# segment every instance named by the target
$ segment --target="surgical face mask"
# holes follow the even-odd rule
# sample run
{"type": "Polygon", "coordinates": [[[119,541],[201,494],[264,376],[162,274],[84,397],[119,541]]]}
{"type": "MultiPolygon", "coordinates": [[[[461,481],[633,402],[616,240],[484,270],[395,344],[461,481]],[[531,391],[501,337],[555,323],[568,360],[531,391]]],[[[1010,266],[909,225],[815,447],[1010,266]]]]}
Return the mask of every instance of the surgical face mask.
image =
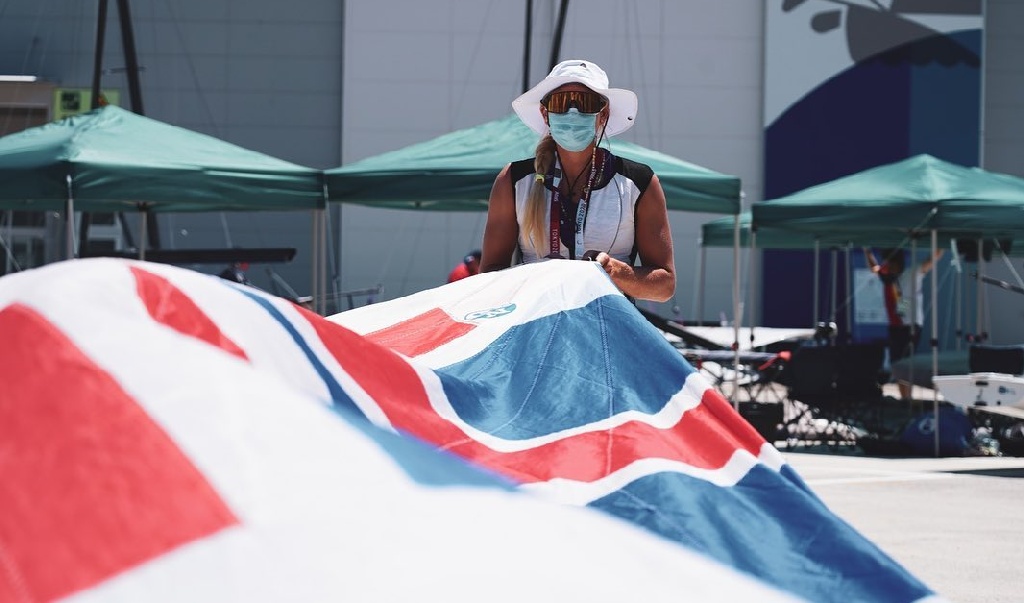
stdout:
{"type": "Polygon", "coordinates": [[[585,150],[594,140],[596,136],[597,113],[581,113],[574,107],[565,113],[548,113],[549,128],[552,136],[557,144],[568,151],[577,152],[585,150]]]}

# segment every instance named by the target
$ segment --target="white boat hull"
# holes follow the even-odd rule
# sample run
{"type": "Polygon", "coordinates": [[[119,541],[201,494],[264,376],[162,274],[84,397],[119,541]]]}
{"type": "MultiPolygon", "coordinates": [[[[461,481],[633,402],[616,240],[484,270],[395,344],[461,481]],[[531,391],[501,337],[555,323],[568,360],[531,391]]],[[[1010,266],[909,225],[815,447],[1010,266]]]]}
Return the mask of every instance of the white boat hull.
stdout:
{"type": "Polygon", "coordinates": [[[1024,377],[1001,373],[979,372],[962,375],[946,375],[933,377],[934,384],[945,399],[952,404],[966,408],[977,408],[991,410],[1003,408],[1024,411],[1024,377]]]}

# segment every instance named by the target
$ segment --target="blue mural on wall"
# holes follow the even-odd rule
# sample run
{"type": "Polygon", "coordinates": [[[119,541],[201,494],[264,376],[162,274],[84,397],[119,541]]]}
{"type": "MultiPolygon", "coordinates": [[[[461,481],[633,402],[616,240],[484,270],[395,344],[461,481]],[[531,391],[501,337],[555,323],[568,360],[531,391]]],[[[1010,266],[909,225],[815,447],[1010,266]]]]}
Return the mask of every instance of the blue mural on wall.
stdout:
{"type": "MultiPolygon", "coordinates": [[[[772,96],[771,86],[785,87],[791,70],[815,71],[808,64],[819,60],[812,49],[787,49],[773,54],[772,47],[806,44],[814,39],[792,35],[797,25],[816,36],[841,36],[848,66],[813,86],[802,96],[780,108],[766,110],[764,199],[773,199],[856,172],[923,153],[968,166],[978,165],[981,123],[982,25],[980,0],[904,0],[856,2],[852,0],[783,0],[770,9],[766,40],[769,61],[782,55],[788,64],[775,64],[766,70],[766,94],[772,96]],[[951,31],[938,31],[923,23],[950,16],[966,17],[960,20],[978,26],[951,31]],[[804,65],[792,60],[797,55],[804,57],[804,65]]],[[[767,249],[763,255],[762,325],[771,326],[810,326],[815,318],[834,318],[843,333],[851,333],[845,306],[851,302],[844,256],[835,264],[838,272],[833,290],[832,258],[824,253],[819,264],[819,307],[814,312],[814,252],[767,249]]]]}

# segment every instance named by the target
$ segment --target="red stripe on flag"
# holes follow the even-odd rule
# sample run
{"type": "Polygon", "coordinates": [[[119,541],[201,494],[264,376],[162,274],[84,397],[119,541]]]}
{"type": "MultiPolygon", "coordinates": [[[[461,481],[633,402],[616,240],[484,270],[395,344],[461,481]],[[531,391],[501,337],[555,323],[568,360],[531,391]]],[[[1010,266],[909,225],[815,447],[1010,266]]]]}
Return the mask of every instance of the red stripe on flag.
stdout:
{"type": "Polygon", "coordinates": [[[133,266],[131,270],[136,280],[137,293],[144,303],[153,319],[181,333],[198,339],[245,360],[249,360],[243,349],[225,335],[215,323],[197,306],[195,302],[168,280],[160,276],[133,266]]]}
{"type": "Polygon", "coordinates": [[[631,421],[607,430],[581,433],[522,451],[503,453],[484,448],[479,442],[467,440],[449,447],[452,452],[498,470],[508,476],[525,483],[561,478],[584,482],[596,481],[637,461],[647,459],[661,459],[680,462],[699,469],[718,469],[723,467],[740,448],[757,457],[764,439],[728,406],[720,394],[709,388],[705,393],[700,405],[687,411],[675,425],[665,428],[655,427],[643,422],[631,421]],[[723,415],[715,407],[722,403],[729,413],[723,415]]]}
{"type": "Polygon", "coordinates": [[[723,467],[738,449],[743,449],[757,457],[763,441],[756,431],[731,409],[727,401],[710,387],[705,391],[701,404],[685,413],[676,424],[667,428],[655,427],[643,422],[630,421],[611,429],[577,434],[524,450],[509,452],[497,451],[472,438],[457,425],[442,417],[432,407],[422,381],[405,359],[340,326],[311,313],[305,312],[321,340],[338,362],[376,402],[394,427],[521,482],[526,483],[561,478],[590,482],[606,476],[638,460],[656,458],[681,462],[697,468],[716,469],[723,467]]]}
{"type": "Polygon", "coordinates": [[[390,349],[355,333],[344,327],[326,320],[316,314],[300,308],[322,342],[338,363],[387,414],[392,424],[425,440],[435,444],[465,437],[462,431],[449,421],[443,419],[432,410],[423,382],[406,360],[390,349]]]}
{"type": "Polygon", "coordinates": [[[369,340],[410,357],[421,355],[461,337],[473,330],[475,325],[454,320],[445,312],[437,307],[429,311],[386,328],[366,335],[369,340]]]}
{"type": "Polygon", "coordinates": [[[0,312],[0,330],[5,336],[0,351],[0,491],[0,601],[48,601],[82,590],[175,548],[239,523],[235,516],[181,450],[112,377],[97,366],[62,333],[33,309],[13,304],[0,312]]]}

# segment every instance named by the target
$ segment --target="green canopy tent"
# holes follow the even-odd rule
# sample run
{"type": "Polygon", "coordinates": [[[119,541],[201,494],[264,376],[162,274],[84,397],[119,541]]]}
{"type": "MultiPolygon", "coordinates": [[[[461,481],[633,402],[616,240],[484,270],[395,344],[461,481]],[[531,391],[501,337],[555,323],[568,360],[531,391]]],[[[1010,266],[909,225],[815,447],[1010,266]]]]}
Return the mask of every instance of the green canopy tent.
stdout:
{"type": "Polygon", "coordinates": [[[772,227],[815,233],[872,233],[876,235],[921,233],[934,230],[986,237],[1011,237],[1024,232],[1024,180],[1010,176],[947,162],[929,155],[918,155],[902,161],[873,168],[799,191],[791,195],[754,204],[751,211],[755,228],[772,227]]]}
{"type": "MultiPolygon", "coordinates": [[[[444,211],[486,211],[488,198],[495,176],[508,162],[533,156],[539,136],[512,114],[500,119],[469,128],[455,131],[430,140],[325,171],[329,201],[395,208],[444,211]]],[[[669,209],[724,214],[737,214],[740,209],[740,180],[626,141],[610,139],[607,143],[613,153],[650,165],[659,178],[665,191],[669,209]]]]}
{"type": "MultiPolygon", "coordinates": [[[[65,211],[67,257],[74,256],[73,211],[105,212],[140,211],[143,221],[152,212],[254,211],[259,210],[312,210],[314,217],[314,272],[322,269],[325,200],[321,172],[227,143],[216,138],[147,118],[112,105],[0,138],[0,209],[31,211],[65,211]]],[[[145,241],[140,244],[140,257],[145,257],[145,241]]]]}
{"type": "MultiPolygon", "coordinates": [[[[809,188],[782,198],[755,203],[751,210],[751,227],[756,234],[763,228],[845,238],[868,245],[879,239],[889,241],[896,237],[913,245],[919,236],[929,234],[932,254],[938,249],[939,238],[975,240],[981,248],[984,240],[995,239],[1005,241],[1024,237],[1024,180],[1010,176],[947,162],[929,155],[918,155],[902,161],[876,167],[809,188]]],[[[934,337],[932,343],[932,374],[938,374],[938,348],[934,337]]],[[[937,282],[932,278],[931,306],[937,308],[937,282]]],[[[937,312],[932,311],[932,333],[938,331],[937,312]]]]}
{"type": "MultiPolygon", "coordinates": [[[[833,231],[827,230],[824,226],[817,232],[793,230],[778,226],[760,226],[752,229],[752,211],[744,211],[739,216],[741,246],[762,249],[809,249],[830,247],[865,246],[892,248],[907,246],[912,236],[895,230],[861,231],[849,231],[843,228],[833,231]]],[[[731,247],[734,243],[734,229],[735,221],[733,217],[722,217],[704,223],[701,228],[701,245],[707,247],[731,247]]],[[[970,239],[977,236],[978,231],[968,228],[939,230],[939,246],[948,246],[952,240],[970,239]]],[[[996,237],[985,235],[984,240],[1012,240],[1014,236],[1000,236],[996,237]]],[[[1012,247],[1006,252],[1010,255],[1020,255],[1024,250],[1017,247],[1012,247]]]]}
{"type": "Polygon", "coordinates": [[[876,167],[803,190],[788,196],[753,204],[748,226],[755,234],[755,240],[765,239],[765,247],[785,247],[787,237],[795,244],[789,248],[805,248],[809,240],[818,245],[836,244],[905,247],[930,234],[933,253],[940,242],[971,240],[979,248],[994,240],[1006,247],[1006,242],[1024,238],[1024,179],[959,165],[924,154],[876,167]]]}

